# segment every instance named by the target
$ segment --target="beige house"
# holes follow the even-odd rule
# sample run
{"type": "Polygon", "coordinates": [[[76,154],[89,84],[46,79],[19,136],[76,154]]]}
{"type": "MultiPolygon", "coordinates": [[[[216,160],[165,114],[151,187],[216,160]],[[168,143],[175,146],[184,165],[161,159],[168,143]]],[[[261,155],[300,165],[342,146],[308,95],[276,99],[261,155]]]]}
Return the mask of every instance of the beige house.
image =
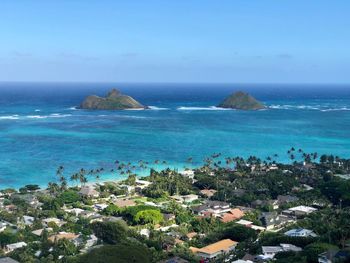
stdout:
{"type": "Polygon", "coordinates": [[[239,242],[234,241],[230,239],[225,239],[214,243],[202,248],[190,247],[190,249],[193,253],[202,258],[207,259],[213,259],[220,255],[228,253],[231,251],[233,251],[238,243],[239,242]]]}

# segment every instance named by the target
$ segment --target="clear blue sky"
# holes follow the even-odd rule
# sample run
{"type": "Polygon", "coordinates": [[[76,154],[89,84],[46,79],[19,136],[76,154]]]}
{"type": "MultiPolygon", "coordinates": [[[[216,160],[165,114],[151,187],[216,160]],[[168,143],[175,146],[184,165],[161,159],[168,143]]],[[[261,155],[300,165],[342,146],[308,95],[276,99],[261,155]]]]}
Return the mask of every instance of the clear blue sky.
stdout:
{"type": "Polygon", "coordinates": [[[0,81],[55,81],[176,82],[285,83],[350,83],[350,0],[345,0],[156,0],[116,0],[112,1],[104,0],[41,0],[1,0],[0,5],[0,81]]]}

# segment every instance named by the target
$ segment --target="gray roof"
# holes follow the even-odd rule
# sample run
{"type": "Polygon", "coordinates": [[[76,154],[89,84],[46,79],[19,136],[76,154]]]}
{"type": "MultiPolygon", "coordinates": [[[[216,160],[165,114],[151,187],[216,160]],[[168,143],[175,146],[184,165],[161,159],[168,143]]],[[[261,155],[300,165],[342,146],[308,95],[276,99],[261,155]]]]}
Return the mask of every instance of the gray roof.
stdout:
{"type": "Polygon", "coordinates": [[[4,258],[0,258],[0,263],[19,263],[19,262],[9,257],[2,257],[4,258]]]}

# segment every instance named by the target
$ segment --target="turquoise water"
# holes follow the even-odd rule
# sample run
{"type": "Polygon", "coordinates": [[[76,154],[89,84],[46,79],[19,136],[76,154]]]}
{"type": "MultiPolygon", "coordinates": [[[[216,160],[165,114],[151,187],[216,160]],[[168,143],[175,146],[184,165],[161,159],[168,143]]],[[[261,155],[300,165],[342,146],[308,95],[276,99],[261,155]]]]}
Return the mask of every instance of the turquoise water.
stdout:
{"type": "MultiPolygon", "coordinates": [[[[195,165],[211,154],[220,152],[224,156],[243,156],[256,155],[262,158],[278,153],[280,161],[288,161],[286,152],[290,147],[301,148],[308,152],[331,153],[344,157],[350,157],[350,86],[284,85],[231,85],[119,84],[108,83],[102,84],[70,84],[0,83],[0,188],[9,187],[17,187],[30,183],[44,185],[49,181],[54,181],[56,168],[63,164],[67,176],[81,168],[89,169],[103,167],[107,171],[114,167],[114,160],[135,162],[142,160],[152,162],[157,159],[168,161],[171,167],[184,167],[187,158],[192,156],[195,165]],[[108,89],[116,87],[147,105],[153,106],[151,110],[139,111],[119,111],[115,112],[78,110],[74,108],[89,94],[104,95],[108,89]],[[226,96],[236,90],[246,90],[269,106],[268,110],[250,112],[218,109],[214,107],[226,96]]],[[[114,178],[121,178],[116,172],[114,178]]]]}

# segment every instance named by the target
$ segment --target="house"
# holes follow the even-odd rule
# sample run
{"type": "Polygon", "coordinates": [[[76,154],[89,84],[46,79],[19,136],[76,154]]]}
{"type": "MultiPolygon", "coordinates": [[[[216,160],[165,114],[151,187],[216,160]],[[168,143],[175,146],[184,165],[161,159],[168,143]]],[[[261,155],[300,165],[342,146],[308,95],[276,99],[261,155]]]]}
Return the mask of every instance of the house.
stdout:
{"type": "Polygon", "coordinates": [[[254,225],[253,222],[246,220],[242,219],[236,222],[236,223],[247,227],[250,228],[251,228],[257,231],[265,231],[266,229],[265,227],[254,225]]]}
{"type": "Polygon", "coordinates": [[[211,216],[217,217],[220,216],[220,215],[231,211],[230,204],[220,201],[207,201],[205,204],[193,207],[191,207],[192,212],[198,215],[206,217],[211,216]]]}
{"type": "Polygon", "coordinates": [[[291,237],[317,237],[317,236],[313,231],[308,229],[299,228],[297,229],[292,229],[284,233],[284,235],[291,237]]]}
{"type": "Polygon", "coordinates": [[[18,243],[14,243],[6,245],[4,250],[5,254],[9,253],[15,250],[20,248],[28,246],[27,245],[27,243],[23,242],[16,242],[18,243]]]}
{"type": "Polygon", "coordinates": [[[236,223],[244,226],[249,227],[254,224],[252,223],[254,222],[246,220],[242,219],[236,222],[236,223]]]}
{"type": "Polygon", "coordinates": [[[74,208],[72,209],[66,209],[64,210],[68,213],[71,213],[75,215],[76,216],[78,216],[85,211],[85,210],[78,208],[74,208]]]}
{"type": "Polygon", "coordinates": [[[220,221],[224,223],[226,223],[239,219],[244,216],[244,212],[237,208],[233,209],[232,209],[228,212],[224,214],[220,215],[220,221]]]}
{"type": "Polygon", "coordinates": [[[290,218],[284,215],[281,215],[276,212],[263,212],[262,215],[260,219],[264,227],[268,230],[279,228],[288,223],[293,222],[293,219],[290,218]]]}
{"type": "Polygon", "coordinates": [[[0,263],[19,263],[19,262],[9,257],[4,257],[0,258],[0,263]]]}
{"type": "Polygon", "coordinates": [[[23,221],[24,225],[29,226],[31,226],[34,222],[35,218],[31,216],[24,215],[23,217],[23,221]]]}
{"type": "Polygon", "coordinates": [[[183,196],[177,195],[171,196],[175,201],[183,203],[190,203],[200,198],[199,197],[199,196],[194,194],[191,194],[187,195],[181,195],[183,196]]]}
{"type": "Polygon", "coordinates": [[[350,262],[350,252],[346,250],[329,250],[327,251],[322,253],[318,255],[318,262],[320,263],[324,263],[343,262],[350,262]]]}
{"type": "Polygon", "coordinates": [[[73,233],[67,232],[60,232],[57,234],[53,235],[48,238],[51,242],[53,242],[63,239],[71,240],[72,241],[79,237],[80,236],[73,233]]]}
{"type": "Polygon", "coordinates": [[[181,171],[180,174],[185,177],[187,177],[191,179],[194,179],[194,171],[192,170],[183,170],[185,171],[181,171]]]}
{"type": "Polygon", "coordinates": [[[51,228],[43,228],[41,229],[40,229],[32,231],[33,234],[37,236],[41,236],[45,229],[47,232],[50,232],[54,230],[51,228]]]}
{"type": "Polygon", "coordinates": [[[213,212],[214,216],[217,216],[223,213],[229,212],[231,211],[230,204],[226,202],[220,201],[210,201],[210,200],[206,202],[206,204],[213,212]]]}
{"type": "Polygon", "coordinates": [[[291,217],[297,217],[297,218],[305,216],[316,211],[317,211],[317,209],[312,207],[301,205],[299,206],[293,207],[282,211],[282,214],[291,217]]]}
{"type": "Polygon", "coordinates": [[[46,228],[48,227],[49,223],[54,223],[58,226],[61,227],[64,223],[65,225],[65,222],[57,218],[45,218],[47,219],[43,219],[42,222],[43,226],[46,228]]]}
{"type": "Polygon", "coordinates": [[[122,208],[126,207],[135,206],[136,204],[133,200],[127,199],[116,199],[114,202],[115,205],[122,208]]]}
{"type": "Polygon", "coordinates": [[[106,204],[94,204],[94,207],[95,209],[100,211],[103,210],[109,206],[106,204]]]}
{"type": "Polygon", "coordinates": [[[204,189],[200,191],[201,194],[209,198],[213,196],[217,191],[213,189],[204,189]]]}
{"type": "Polygon", "coordinates": [[[142,190],[145,188],[146,188],[152,184],[152,182],[144,180],[136,179],[135,184],[136,182],[136,187],[137,187],[142,190]]]}
{"type": "Polygon", "coordinates": [[[201,258],[208,259],[213,259],[220,255],[227,253],[234,250],[238,242],[234,241],[230,239],[225,239],[214,243],[202,248],[190,247],[190,250],[199,257],[201,258]]]}
{"type": "Polygon", "coordinates": [[[272,259],[277,253],[291,251],[295,252],[299,252],[302,251],[302,248],[296,246],[291,244],[280,244],[280,246],[262,246],[262,249],[263,255],[258,256],[261,257],[263,259],[272,259]]]}
{"type": "Polygon", "coordinates": [[[90,186],[85,186],[81,187],[81,188],[79,192],[80,195],[88,197],[95,197],[93,198],[99,197],[99,192],[94,189],[94,187],[90,186]]]}

